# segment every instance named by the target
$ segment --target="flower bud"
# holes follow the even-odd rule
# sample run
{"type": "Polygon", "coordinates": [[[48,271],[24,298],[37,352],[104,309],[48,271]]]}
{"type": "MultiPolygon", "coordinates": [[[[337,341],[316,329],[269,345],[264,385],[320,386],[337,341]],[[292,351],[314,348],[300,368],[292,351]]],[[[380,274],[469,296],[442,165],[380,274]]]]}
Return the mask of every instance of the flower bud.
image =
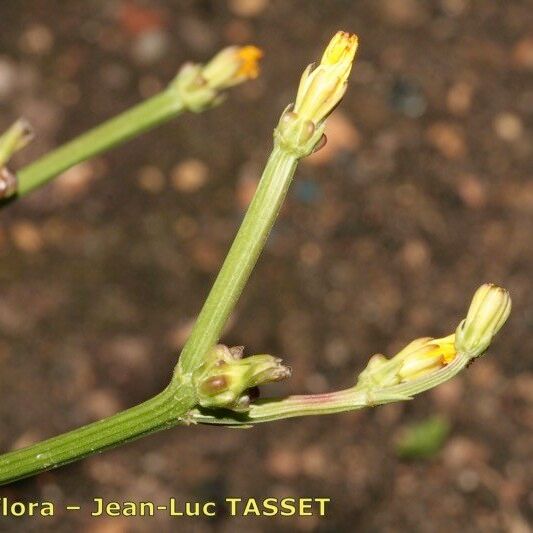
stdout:
{"type": "Polygon", "coordinates": [[[170,86],[171,90],[177,90],[181,96],[181,100],[189,110],[196,112],[217,104],[223,99],[222,91],[228,88],[239,84],[247,80],[256,78],[259,73],[259,61],[263,54],[261,50],[254,46],[249,45],[241,47],[235,46],[228,47],[219,52],[214,58],[205,65],[192,63],[187,63],[182,67],[170,86]]]}
{"type": "Polygon", "coordinates": [[[434,339],[431,337],[423,337],[415,339],[408,344],[393,357],[397,361],[404,360],[408,355],[422,347],[428,344],[428,343],[434,339]]]}
{"type": "Polygon", "coordinates": [[[454,343],[454,334],[444,338],[436,339],[429,337],[419,338],[411,342],[395,355],[388,359],[379,353],[371,357],[366,367],[358,376],[358,385],[364,385],[374,388],[386,387],[416,379],[429,372],[440,369],[450,363],[454,358],[456,354],[454,343]]]}
{"type": "Polygon", "coordinates": [[[391,360],[382,354],[374,354],[369,360],[365,368],[359,374],[357,378],[357,384],[360,386],[367,386],[372,387],[377,386],[381,387],[384,386],[393,385],[399,382],[394,369],[391,364],[391,360]]]}
{"type": "Polygon", "coordinates": [[[358,44],[357,36],[339,30],[334,36],[327,47],[319,64],[312,64],[307,67],[300,80],[295,103],[290,105],[284,112],[275,131],[275,142],[299,158],[304,157],[323,147],[327,139],[324,134],[325,120],[341,100],[347,88],[347,80],[351,70],[358,44]]]}
{"type": "Polygon", "coordinates": [[[454,343],[454,334],[447,337],[438,339],[427,339],[421,343],[411,343],[412,347],[410,351],[403,350],[398,354],[401,358],[401,364],[397,374],[402,382],[411,381],[420,377],[428,373],[442,368],[453,361],[456,355],[456,351],[454,343]]]}
{"type": "Polygon", "coordinates": [[[33,131],[29,123],[23,119],[19,119],[3,134],[0,137],[0,167],[7,163],[14,153],[25,147],[33,138],[33,131]]]}
{"type": "Polygon", "coordinates": [[[243,82],[249,79],[255,79],[259,74],[259,61],[263,55],[262,50],[252,45],[242,47],[232,46],[226,48],[221,51],[202,69],[201,74],[210,88],[218,90],[225,89],[243,82]]]}
{"type": "Polygon", "coordinates": [[[4,200],[13,196],[17,193],[18,185],[18,178],[16,174],[6,167],[0,168],[0,200],[4,200]]]}
{"type": "Polygon", "coordinates": [[[193,375],[199,403],[203,407],[235,409],[240,411],[249,409],[250,399],[247,390],[265,383],[281,380],[290,376],[290,369],[282,364],[280,359],[267,355],[254,355],[242,359],[242,347],[230,348],[223,345],[217,345],[212,349],[205,362],[193,375]]]}
{"type": "Polygon", "coordinates": [[[507,290],[492,284],[484,284],[475,293],[466,317],[459,325],[456,331],[456,339],[455,344],[458,351],[474,357],[481,355],[489,346],[494,336],[501,328],[509,316],[511,309],[511,299],[507,290]]]}
{"type": "Polygon", "coordinates": [[[311,65],[306,69],[301,78],[293,111],[304,120],[308,120],[318,125],[322,123],[341,100],[346,90],[348,79],[358,46],[357,36],[339,30],[334,36],[327,47],[318,66],[311,65]]]}

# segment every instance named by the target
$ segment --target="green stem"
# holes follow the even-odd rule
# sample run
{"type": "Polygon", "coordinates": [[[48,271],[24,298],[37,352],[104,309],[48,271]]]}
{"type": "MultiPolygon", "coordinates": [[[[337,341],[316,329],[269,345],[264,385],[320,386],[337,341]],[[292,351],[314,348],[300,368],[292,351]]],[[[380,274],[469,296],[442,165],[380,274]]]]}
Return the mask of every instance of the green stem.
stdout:
{"type": "Polygon", "coordinates": [[[296,168],[298,158],[294,155],[276,145],[268,162],[258,188],[233,244],[202,310],[189,340],[184,348],[170,385],[162,393],[142,404],[108,418],[23,449],[0,456],[0,485],[50,469],[135,439],[147,434],[174,426],[187,420],[188,414],[196,404],[196,395],[191,382],[191,373],[201,363],[206,351],[216,343],[224,324],[236,303],[264,245],[278,213],[296,168]]]}
{"type": "Polygon", "coordinates": [[[248,413],[238,413],[226,410],[207,410],[195,408],[194,390],[181,383],[172,384],[159,395],[138,406],[111,417],[27,448],[0,456],[0,485],[59,466],[97,452],[135,439],[153,432],[187,422],[244,427],[254,424],[297,417],[323,415],[350,411],[396,401],[410,399],[414,395],[437,386],[455,376],[468,365],[472,358],[465,354],[459,354],[450,365],[413,381],[370,390],[359,386],[335,392],[311,395],[294,395],[286,398],[261,400],[252,405],[248,413]]]}
{"type": "Polygon", "coordinates": [[[195,397],[191,387],[182,386],[178,388],[169,385],[163,392],[143,403],[113,416],[20,450],[14,451],[0,456],[0,484],[4,484],[57,467],[101,451],[136,439],[140,437],[178,424],[195,403],[195,397]]]}
{"type": "Polygon", "coordinates": [[[297,166],[298,158],[287,150],[280,147],[276,144],[268,161],[255,195],[209,295],[199,315],[189,338],[181,352],[177,372],[190,374],[201,364],[207,351],[218,341],[223,328],[239,297],[264,246],[286,194],[297,166]]]}
{"type": "Polygon", "coordinates": [[[38,187],[45,184],[54,177],[80,162],[84,161],[172,118],[183,112],[186,108],[178,92],[170,86],[165,90],[76,138],[39,159],[18,172],[18,196],[23,196],[38,187]]]}
{"type": "Polygon", "coordinates": [[[280,399],[268,399],[260,400],[250,406],[250,410],[246,413],[235,413],[229,410],[215,411],[200,409],[195,409],[190,413],[191,417],[195,422],[205,424],[239,426],[249,426],[255,424],[296,417],[323,415],[350,411],[396,401],[409,400],[415,395],[435,387],[451,379],[467,366],[473,358],[465,354],[458,354],[452,363],[440,369],[415,380],[384,387],[377,387],[371,390],[364,387],[356,386],[343,390],[329,393],[306,395],[295,395],[280,399]]]}

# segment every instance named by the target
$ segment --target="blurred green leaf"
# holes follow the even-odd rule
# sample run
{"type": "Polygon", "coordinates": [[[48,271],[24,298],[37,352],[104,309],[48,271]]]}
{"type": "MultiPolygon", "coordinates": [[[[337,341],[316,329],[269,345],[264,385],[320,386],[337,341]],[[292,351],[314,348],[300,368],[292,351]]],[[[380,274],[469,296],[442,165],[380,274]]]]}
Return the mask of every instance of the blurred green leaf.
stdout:
{"type": "Polygon", "coordinates": [[[396,453],[400,458],[409,459],[426,459],[435,456],[442,447],[450,431],[450,425],[446,420],[439,416],[433,416],[421,422],[406,427],[402,430],[400,435],[396,444],[396,453]]]}

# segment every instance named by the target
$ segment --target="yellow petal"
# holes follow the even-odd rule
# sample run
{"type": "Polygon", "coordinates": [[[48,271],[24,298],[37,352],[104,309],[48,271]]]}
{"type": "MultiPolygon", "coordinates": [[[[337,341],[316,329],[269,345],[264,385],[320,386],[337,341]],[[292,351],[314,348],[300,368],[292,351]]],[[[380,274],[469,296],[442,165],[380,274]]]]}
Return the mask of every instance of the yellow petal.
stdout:
{"type": "Polygon", "coordinates": [[[237,73],[237,76],[242,76],[248,79],[256,79],[260,71],[259,62],[263,55],[263,51],[259,48],[252,45],[240,47],[238,54],[241,61],[240,67],[237,73]]]}
{"type": "Polygon", "coordinates": [[[327,66],[336,64],[342,61],[353,62],[358,46],[358,38],[355,34],[351,34],[343,31],[338,31],[331,40],[323,54],[321,61],[321,65],[327,66]]]}

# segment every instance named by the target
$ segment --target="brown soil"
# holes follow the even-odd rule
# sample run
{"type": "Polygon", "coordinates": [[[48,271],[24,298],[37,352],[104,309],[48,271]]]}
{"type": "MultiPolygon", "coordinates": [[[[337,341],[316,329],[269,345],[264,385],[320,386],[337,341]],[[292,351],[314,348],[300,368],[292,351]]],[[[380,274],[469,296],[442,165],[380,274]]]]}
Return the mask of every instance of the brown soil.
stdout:
{"type": "Polygon", "coordinates": [[[246,346],[248,352],[281,355],[293,368],[293,378],[266,393],[315,392],[348,386],[372,352],[390,353],[416,336],[449,334],[463,315],[473,290],[487,280],[509,288],[514,302],[513,315],[487,355],[456,380],[411,402],[344,415],[279,422],[244,431],[206,427],[178,428],[2,489],[1,497],[87,506],[95,496],[118,500],[222,501],[226,497],[330,497],[327,518],[232,518],[221,512],[215,519],[129,518],[90,519],[87,512],[59,512],[54,518],[0,518],[1,531],[84,531],[89,532],[202,531],[525,532],[531,503],[532,352],[530,283],[532,267],[531,231],[533,194],[531,180],[531,75],[533,51],[531,5],[525,0],[498,2],[482,0],[193,1],[21,0],[0,4],[0,131],[21,114],[34,123],[38,140],[15,161],[21,165],[158,90],[186,59],[204,60],[228,43],[255,42],[266,51],[261,79],[234,90],[223,105],[205,114],[185,116],[75,169],[61,179],[2,211],[0,231],[0,443],[4,451],[77,427],[149,398],[166,384],[179,349],[221,263],[271,146],[271,131],[280,112],[293,96],[300,71],[316,57],[333,32],[340,28],[360,34],[360,54],[347,95],[329,127],[330,148],[314,161],[303,164],[271,238],[223,341],[246,346]],[[449,419],[452,433],[433,459],[407,462],[396,457],[394,441],[403,427],[437,413],[449,419]]]}

